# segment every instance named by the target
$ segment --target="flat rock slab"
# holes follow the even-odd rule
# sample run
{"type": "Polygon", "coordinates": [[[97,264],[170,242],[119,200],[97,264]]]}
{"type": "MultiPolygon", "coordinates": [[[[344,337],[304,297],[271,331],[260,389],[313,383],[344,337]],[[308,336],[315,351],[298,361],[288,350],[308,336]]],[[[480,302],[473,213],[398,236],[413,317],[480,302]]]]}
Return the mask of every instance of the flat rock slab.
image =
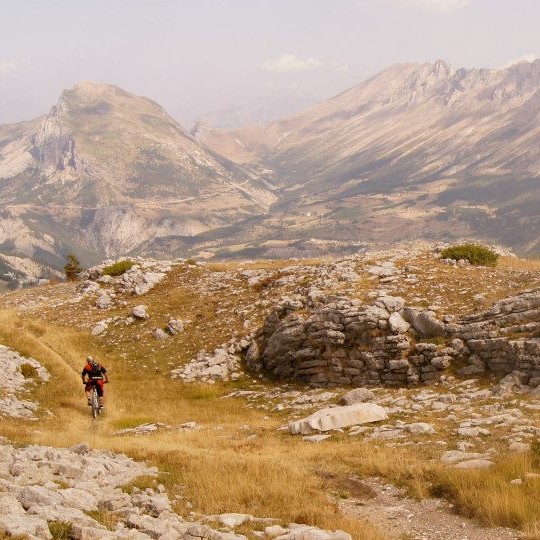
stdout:
{"type": "Polygon", "coordinates": [[[467,469],[483,469],[488,468],[494,465],[492,461],[485,459],[472,459],[474,460],[462,461],[455,465],[456,468],[467,469]]]}
{"type": "Polygon", "coordinates": [[[290,423],[288,427],[290,434],[296,434],[309,435],[316,432],[322,432],[368,423],[386,420],[388,417],[384,408],[378,405],[371,403],[358,403],[360,404],[338,407],[326,408],[316,412],[306,418],[299,420],[290,423]]]}
{"type": "Polygon", "coordinates": [[[331,435],[319,434],[317,435],[312,435],[304,436],[303,439],[305,441],[314,443],[318,443],[328,439],[331,438],[331,435]]]}
{"type": "Polygon", "coordinates": [[[477,460],[482,459],[486,459],[488,455],[474,452],[466,452],[458,450],[450,450],[443,453],[441,457],[441,461],[451,464],[459,463],[465,461],[477,460]]]}

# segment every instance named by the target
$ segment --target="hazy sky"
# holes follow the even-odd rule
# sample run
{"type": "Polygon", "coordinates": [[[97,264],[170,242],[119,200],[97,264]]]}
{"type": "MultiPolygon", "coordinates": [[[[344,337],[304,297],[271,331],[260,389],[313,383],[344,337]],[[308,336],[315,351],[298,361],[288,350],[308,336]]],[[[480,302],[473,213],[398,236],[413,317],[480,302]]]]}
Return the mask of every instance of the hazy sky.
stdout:
{"type": "Polygon", "coordinates": [[[62,90],[86,79],[116,84],[132,92],[153,98],[179,119],[189,121],[206,112],[265,99],[274,94],[298,94],[324,98],[343,90],[396,62],[423,62],[442,58],[456,66],[501,67],[515,60],[540,54],[540,0],[0,0],[0,123],[29,119],[47,112],[62,90]]]}

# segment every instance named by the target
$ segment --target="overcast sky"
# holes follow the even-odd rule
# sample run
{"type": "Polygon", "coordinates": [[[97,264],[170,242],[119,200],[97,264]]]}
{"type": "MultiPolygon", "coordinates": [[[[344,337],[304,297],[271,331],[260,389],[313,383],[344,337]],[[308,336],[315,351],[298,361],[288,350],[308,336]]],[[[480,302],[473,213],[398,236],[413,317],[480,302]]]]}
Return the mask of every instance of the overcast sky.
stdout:
{"type": "Polygon", "coordinates": [[[540,54],[540,0],[0,0],[0,123],[30,119],[48,111],[63,89],[85,79],[111,83],[156,100],[175,116],[186,123],[207,112],[264,99],[271,95],[294,94],[326,99],[396,62],[424,62],[443,58],[455,66],[500,67],[522,58],[533,58],[540,54]]]}

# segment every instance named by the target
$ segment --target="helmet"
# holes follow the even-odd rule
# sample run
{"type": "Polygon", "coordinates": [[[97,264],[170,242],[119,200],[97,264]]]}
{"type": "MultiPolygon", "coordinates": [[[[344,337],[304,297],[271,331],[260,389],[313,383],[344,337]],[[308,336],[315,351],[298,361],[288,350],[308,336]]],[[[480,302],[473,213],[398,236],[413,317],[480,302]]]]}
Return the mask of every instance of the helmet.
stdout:
{"type": "Polygon", "coordinates": [[[94,360],[92,356],[87,356],[87,362],[92,363],[94,362],[94,360]]]}

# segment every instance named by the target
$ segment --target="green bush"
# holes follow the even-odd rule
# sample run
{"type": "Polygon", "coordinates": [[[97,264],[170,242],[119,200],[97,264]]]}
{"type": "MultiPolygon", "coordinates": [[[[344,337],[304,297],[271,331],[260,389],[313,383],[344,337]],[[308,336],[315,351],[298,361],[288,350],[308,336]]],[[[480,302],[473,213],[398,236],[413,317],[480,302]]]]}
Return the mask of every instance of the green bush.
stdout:
{"type": "Polygon", "coordinates": [[[466,260],[472,265],[495,266],[499,256],[493,250],[481,245],[472,243],[450,246],[441,252],[441,256],[443,259],[466,260]]]}
{"type": "Polygon", "coordinates": [[[109,275],[114,277],[119,276],[123,274],[129,270],[135,263],[127,258],[126,260],[122,260],[105,267],[103,270],[103,275],[109,275]]]}
{"type": "Polygon", "coordinates": [[[24,363],[19,366],[19,369],[22,375],[27,379],[32,378],[36,378],[38,375],[36,368],[32,365],[28,363],[24,363]]]}

